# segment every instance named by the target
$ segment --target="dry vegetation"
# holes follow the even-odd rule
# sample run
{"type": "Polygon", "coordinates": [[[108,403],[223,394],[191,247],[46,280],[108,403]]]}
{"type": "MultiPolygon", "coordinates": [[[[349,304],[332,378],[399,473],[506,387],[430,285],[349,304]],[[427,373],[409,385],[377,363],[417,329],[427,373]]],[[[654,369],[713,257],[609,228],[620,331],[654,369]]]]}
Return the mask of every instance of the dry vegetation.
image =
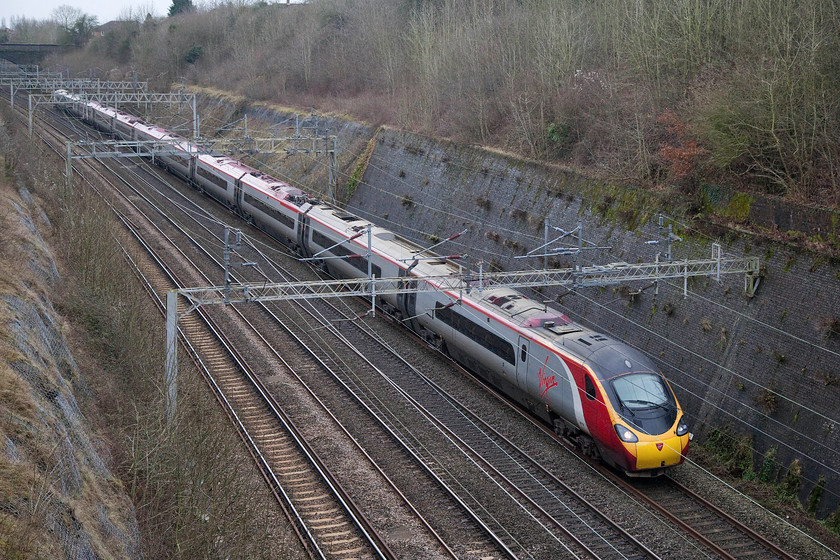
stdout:
{"type": "Polygon", "coordinates": [[[28,258],[24,247],[32,247],[31,239],[15,207],[23,204],[12,188],[12,173],[19,161],[12,151],[16,145],[14,134],[6,125],[7,114],[0,117],[0,157],[3,167],[0,177],[0,231],[3,231],[4,241],[0,246],[0,270],[5,271],[0,277],[0,337],[0,437],[5,453],[0,454],[0,555],[4,558],[28,558],[35,553],[47,556],[60,553],[60,546],[43,529],[46,520],[45,516],[44,499],[52,492],[54,480],[50,480],[49,471],[56,468],[51,456],[55,449],[55,437],[45,430],[40,414],[41,407],[31,385],[24,380],[11,364],[33,365],[21,351],[13,325],[18,324],[20,317],[7,302],[16,297],[36,297],[44,288],[44,280],[31,270],[19,265],[28,258]]]}
{"type": "Polygon", "coordinates": [[[497,147],[651,185],[666,183],[682,185],[686,196],[700,196],[698,186],[702,182],[723,183],[831,206],[840,203],[836,155],[840,133],[837,91],[840,59],[839,11],[833,0],[712,0],[641,0],[637,2],[585,2],[474,0],[314,0],[304,5],[228,4],[164,19],[137,21],[94,41],[70,63],[81,73],[91,68],[122,68],[111,76],[135,69],[161,89],[180,79],[241,93],[251,100],[269,100],[349,113],[354,117],[497,147]]]}

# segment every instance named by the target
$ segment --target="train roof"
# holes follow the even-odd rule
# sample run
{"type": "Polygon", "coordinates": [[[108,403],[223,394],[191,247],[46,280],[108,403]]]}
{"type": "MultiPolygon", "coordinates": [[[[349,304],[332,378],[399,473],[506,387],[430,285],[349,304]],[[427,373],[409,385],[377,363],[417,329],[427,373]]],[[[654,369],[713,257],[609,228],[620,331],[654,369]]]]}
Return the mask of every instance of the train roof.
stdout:
{"type": "Polygon", "coordinates": [[[387,229],[380,227],[365,219],[317,199],[306,198],[306,202],[301,205],[301,210],[307,212],[308,216],[343,236],[350,238],[362,233],[363,234],[348,242],[354,246],[359,254],[364,254],[368,246],[366,231],[370,224],[371,230],[371,249],[381,257],[391,260],[404,269],[411,268],[414,276],[425,277],[441,277],[457,275],[462,271],[455,262],[444,257],[428,251],[422,246],[406,239],[387,229]],[[420,257],[414,264],[416,257],[420,257]]]}
{"type": "Polygon", "coordinates": [[[243,183],[268,194],[281,199],[295,197],[300,197],[304,195],[303,191],[286,183],[272,176],[254,169],[247,170],[247,175],[242,178],[243,183]]]}
{"type": "MultiPolygon", "coordinates": [[[[521,328],[529,330],[532,337],[537,338],[547,345],[551,345],[589,364],[599,379],[604,380],[634,371],[656,371],[655,367],[645,355],[631,347],[607,335],[587,328],[573,321],[563,313],[510,288],[484,289],[477,298],[481,306],[497,314],[521,328]]],[[[476,297],[475,290],[472,297],[476,297]]]]}
{"type": "Polygon", "coordinates": [[[173,140],[178,141],[174,144],[177,148],[187,152],[194,153],[199,149],[182,136],[169,131],[157,125],[152,124],[145,121],[141,118],[131,114],[109,106],[93,101],[81,101],[78,96],[65,90],[56,90],[56,93],[76,100],[101,113],[107,115],[128,126],[143,132],[147,135],[158,140],[173,140]]]}

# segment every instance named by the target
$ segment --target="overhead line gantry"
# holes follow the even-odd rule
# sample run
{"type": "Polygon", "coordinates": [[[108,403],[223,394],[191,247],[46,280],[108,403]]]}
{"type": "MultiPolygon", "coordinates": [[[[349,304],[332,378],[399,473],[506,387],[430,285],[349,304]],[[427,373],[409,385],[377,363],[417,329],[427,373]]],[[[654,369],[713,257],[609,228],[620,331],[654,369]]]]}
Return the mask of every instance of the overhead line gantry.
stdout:
{"type": "Polygon", "coordinates": [[[144,104],[189,105],[192,111],[193,136],[198,136],[198,121],[196,107],[196,97],[195,93],[177,92],[159,93],[140,91],[131,91],[125,92],[109,91],[94,93],[89,92],[73,93],[78,98],[72,102],[52,91],[48,94],[29,94],[29,135],[32,136],[33,126],[33,115],[38,106],[42,104],[63,105],[70,105],[76,103],[94,102],[111,106],[118,110],[120,105],[131,104],[144,104]]]}
{"type": "MultiPolygon", "coordinates": [[[[487,273],[468,271],[442,276],[379,278],[372,276],[346,279],[272,283],[250,283],[191,288],[182,288],[169,291],[166,298],[166,365],[165,379],[168,417],[173,419],[177,400],[177,320],[203,305],[250,303],[346,297],[370,297],[373,310],[376,296],[434,291],[458,294],[454,302],[459,303],[465,293],[498,287],[515,288],[536,288],[556,286],[579,287],[602,286],[641,281],[654,281],[682,278],[686,295],[688,279],[694,277],[713,277],[720,283],[722,275],[745,274],[745,292],[748,297],[754,296],[760,276],[760,265],[758,257],[740,258],[723,256],[720,245],[715,243],[712,248],[712,258],[633,264],[622,262],[584,267],[487,273]],[[186,298],[188,305],[184,312],[178,313],[178,296],[186,298]]],[[[368,255],[372,251],[369,242],[368,255]]]]}
{"type": "Polygon", "coordinates": [[[8,85],[10,89],[11,103],[13,108],[16,93],[20,91],[46,90],[53,91],[61,89],[77,92],[94,92],[98,94],[112,92],[145,92],[148,87],[148,83],[128,80],[124,81],[116,81],[93,79],[81,79],[77,78],[69,79],[63,78],[59,75],[55,77],[46,77],[16,76],[0,74],[0,86],[8,85]]]}

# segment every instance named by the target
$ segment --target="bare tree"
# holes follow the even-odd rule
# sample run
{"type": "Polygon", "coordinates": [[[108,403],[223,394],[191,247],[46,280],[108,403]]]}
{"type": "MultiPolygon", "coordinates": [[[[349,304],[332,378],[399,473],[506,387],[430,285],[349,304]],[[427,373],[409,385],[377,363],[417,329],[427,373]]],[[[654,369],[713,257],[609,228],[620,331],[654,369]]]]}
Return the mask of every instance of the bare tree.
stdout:
{"type": "Polygon", "coordinates": [[[83,15],[83,11],[80,9],[66,4],[62,4],[52,10],[51,15],[54,22],[67,31],[71,30],[76,21],[83,15]]]}

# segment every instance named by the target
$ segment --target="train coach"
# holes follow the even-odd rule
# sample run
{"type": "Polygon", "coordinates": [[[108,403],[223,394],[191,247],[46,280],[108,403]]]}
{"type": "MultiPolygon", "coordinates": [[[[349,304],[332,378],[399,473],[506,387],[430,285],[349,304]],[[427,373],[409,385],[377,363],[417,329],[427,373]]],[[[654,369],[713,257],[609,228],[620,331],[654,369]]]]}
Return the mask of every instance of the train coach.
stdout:
{"type": "Polygon", "coordinates": [[[654,363],[646,356],[626,344],[574,322],[559,311],[506,287],[479,288],[465,284],[457,291],[442,288],[434,279],[461,274],[455,262],[436,255],[388,230],[310,196],[284,182],[233,159],[201,152],[186,139],[124,112],[86,101],[66,92],[56,92],[72,103],[63,108],[104,131],[130,140],[169,140],[177,153],[161,156],[158,162],[304,256],[342,257],[321,260],[321,266],[335,277],[356,277],[401,278],[409,286],[425,285],[426,290],[380,297],[380,306],[427,341],[531,411],[588,454],[632,476],[655,476],[684,461],[690,438],[688,424],[670,385],[654,363]]]}

